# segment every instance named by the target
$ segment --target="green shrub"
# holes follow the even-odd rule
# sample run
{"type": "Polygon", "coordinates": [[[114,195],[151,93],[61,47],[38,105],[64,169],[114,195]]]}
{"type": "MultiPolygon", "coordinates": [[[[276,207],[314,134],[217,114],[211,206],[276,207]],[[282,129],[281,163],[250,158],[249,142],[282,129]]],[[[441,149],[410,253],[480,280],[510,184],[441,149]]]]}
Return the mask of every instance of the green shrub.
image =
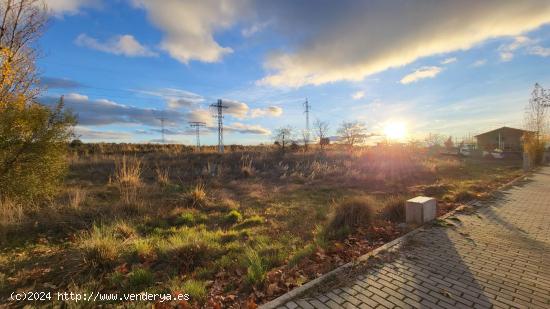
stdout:
{"type": "Polygon", "coordinates": [[[38,200],[52,197],[57,193],[67,169],[68,164],[66,158],[68,143],[72,137],[71,128],[76,122],[72,115],[64,111],[62,102],[52,109],[35,102],[30,98],[23,96],[8,95],[1,98],[0,111],[0,196],[25,201],[38,200]]]}
{"type": "Polygon", "coordinates": [[[240,212],[236,210],[231,210],[225,217],[225,221],[229,223],[236,223],[241,221],[242,220],[242,216],[240,212]]]}

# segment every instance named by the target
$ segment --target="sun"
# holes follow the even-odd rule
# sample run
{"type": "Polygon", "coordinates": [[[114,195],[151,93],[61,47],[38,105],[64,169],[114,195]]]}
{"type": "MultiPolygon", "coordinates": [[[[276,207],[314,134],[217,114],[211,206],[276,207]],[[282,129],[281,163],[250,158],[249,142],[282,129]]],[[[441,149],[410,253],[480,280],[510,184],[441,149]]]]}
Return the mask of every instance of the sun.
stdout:
{"type": "Polygon", "coordinates": [[[396,140],[400,140],[404,139],[407,135],[407,131],[405,123],[401,122],[390,122],[386,124],[384,128],[384,132],[385,136],[389,139],[396,140]]]}

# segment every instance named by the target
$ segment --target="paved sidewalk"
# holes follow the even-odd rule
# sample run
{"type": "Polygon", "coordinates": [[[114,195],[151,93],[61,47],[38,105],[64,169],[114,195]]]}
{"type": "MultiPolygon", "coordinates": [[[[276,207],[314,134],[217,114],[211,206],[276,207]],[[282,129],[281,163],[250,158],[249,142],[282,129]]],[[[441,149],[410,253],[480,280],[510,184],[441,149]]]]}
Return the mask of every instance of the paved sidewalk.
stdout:
{"type": "Polygon", "coordinates": [[[458,214],[445,220],[455,226],[428,228],[414,235],[407,248],[402,250],[395,259],[376,268],[371,268],[362,273],[354,274],[346,284],[309,297],[292,301],[279,308],[550,308],[550,168],[546,167],[525,181],[499,194],[495,200],[469,214],[458,214]]]}

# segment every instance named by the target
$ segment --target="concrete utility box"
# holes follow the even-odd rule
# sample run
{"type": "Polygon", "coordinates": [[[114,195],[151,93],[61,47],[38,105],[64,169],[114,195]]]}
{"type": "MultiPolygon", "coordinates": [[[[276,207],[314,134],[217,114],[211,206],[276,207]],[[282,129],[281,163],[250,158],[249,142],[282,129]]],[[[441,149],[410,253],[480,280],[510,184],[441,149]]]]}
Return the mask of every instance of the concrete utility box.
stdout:
{"type": "Polygon", "coordinates": [[[406,221],[407,223],[411,223],[422,224],[429,221],[435,219],[437,213],[436,206],[436,199],[422,196],[419,196],[412,199],[407,200],[405,205],[406,221]]]}

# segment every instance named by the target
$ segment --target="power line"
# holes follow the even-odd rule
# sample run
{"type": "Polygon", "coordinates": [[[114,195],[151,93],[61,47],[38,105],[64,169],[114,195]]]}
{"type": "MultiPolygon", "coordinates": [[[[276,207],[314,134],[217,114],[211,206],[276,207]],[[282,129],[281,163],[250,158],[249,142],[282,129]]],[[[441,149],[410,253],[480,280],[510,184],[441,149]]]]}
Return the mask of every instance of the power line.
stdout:
{"type": "Polygon", "coordinates": [[[197,148],[199,151],[201,146],[200,141],[200,127],[205,127],[207,123],[194,121],[195,122],[189,122],[190,126],[195,128],[196,132],[196,140],[197,148]]]}
{"type": "Polygon", "coordinates": [[[228,107],[227,105],[223,105],[222,99],[218,99],[217,103],[209,105],[217,109],[217,115],[213,116],[216,117],[218,121],[218,152],[223,154],[224,150],[223,137],[223,109],[227,109],[228,107]]]}

